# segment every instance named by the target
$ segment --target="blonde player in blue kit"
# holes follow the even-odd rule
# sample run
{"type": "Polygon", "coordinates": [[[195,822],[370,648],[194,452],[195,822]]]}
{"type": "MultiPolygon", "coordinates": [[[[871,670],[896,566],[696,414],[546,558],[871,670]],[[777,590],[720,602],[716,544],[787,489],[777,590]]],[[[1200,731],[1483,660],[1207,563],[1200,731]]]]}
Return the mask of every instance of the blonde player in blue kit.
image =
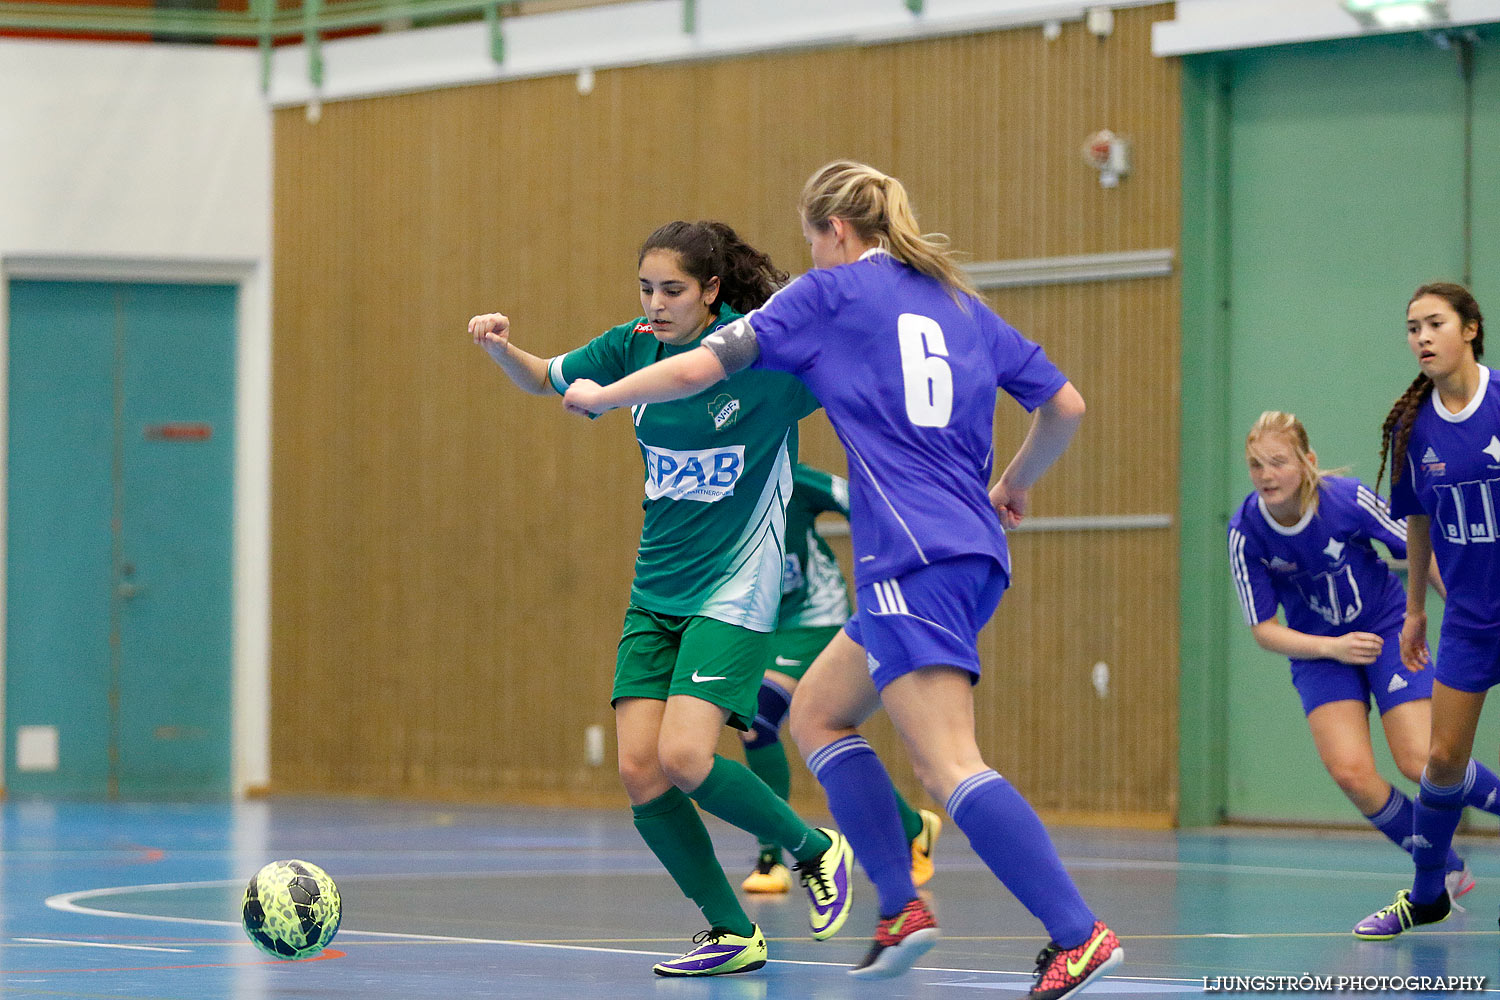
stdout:
{"type": "MultiPolygon", "coordinates": [[[[810,897],[812,936],[822,940],[836,933],[848,914],[852,854],[837,831],[812,829],[744,765],[713,753],[725,723],[743,731],[750,728],[780,600],[785,509],[797,453],[797,422],[818,404],[795,379],[775,373],[751,371],[677,403],[636,407],[632,417],[645,468],[645,514],[630,601],[617,654],[612,701],[616,715],[619,769],[640,835],[710,924],[685,955],[653,966],[661,976],[707,976],[750,971],[766,963],[767,942],[734,895],[694,803],[726,821],[791,852],[810,897]]],[[[763,302],[786,276],[723,223],[673,222],[650,234],[638,254],[642,316],[607,331],[576,350],[546,361],[512,345],[510,319],[498,312],[472,317],[468,330],[520,389],[539,395],[562,394],[574,380],[611,381],[663,358],[691,350],[705,335],[763,302]]]]}
{"type": "MultiPolygon", "coordinates": [[[[786,514],[786,543],[779,620],[760,692],[757,712],[752,729],[742,734],[748,766],[785,800],[790,792],[790,770],[779,734],[795,689],[816,658],[850,618],[849,591],[831,548],[814,527],[820,513],[833,513],[849,518],[849,490],[847,480],[801,463],[793,469],[793,487],[786,514]]],[[[942,828],[941,818],[928,809],[914,810],[899,792],[894,792],[903,827],[911,846],[912,880],[917,887],[929,882],[934,870],[932,853],[942,828]]],[[[762,841],[755,868],[741,885],[745,892],[774,895],[789,891],[792,880],[776,844],[762,841]]]]}
{"type": "Polygon", "coordinates": [[[1406,307],[1407,342],[1421,370],[1390,411],[1382,428],[1381,472],[1390,454],[1392,514],[1407,517],[1409,570],[1405,616],[1401,634],[1401,657],[1408,670],[1419,671],[1429,662],[1425,600],[1429,556],[1434,556],[1447,591],[1433,685],[1430,751],[1414,810],[1412,851],[1415,875],[1411,889],[1398,891],[1392,904],[1363,919],[1353,930],[1356,937],[1384,941],[1416,926],[1446,920],[1453,907],[1444,881],[1445,861],[1468,794],[1478,779],[1471,752],[1486,693],[1500,681],[1500,419],[1500,385],[1491,369],[1482,365],[1484,324],[1478,301],[1460,284],[1440,283],[1418,287],[1406,307]]]}
{"type": "MultiPolygon", "coordinates": [[[[1401,663],[1399,638],[1406,601],[1399,580],[1372,547],[1378,541],[1399,559],[1407,555],[1407,524],[1392,517],[1384,503],[1359,480],[1320,471],[1304,425],[1292,414],[1271,410],[1261,414],[1245,439],[1245,457],[1255,489],[1231,516],[1228,529],[1230,568],[1246,622],[1260,647],[1286,656],[1320,760],[1345,794],[1373,826],[1404,851],[1412,851],[1413,802],[1377,772],[1367,711],[1374,700],[1394,762],[1405,777],[1417,782],[1427,761],[1431,721],[1432,671],[1408,672],[1401,663]],[[1285,625],[1277,618],[1278,604],[1286,615],[1285,625]]],[[[1500,778],[1475,763],[1475,778],[1465,795],[1465,805],[1500,812],[1500,778]]],[[[1475,885],[1465,863],[1450,849],[1445,860],[1445,885],[1454,900],[1475,885]]]]}
{"type": "Polygon", "coordinates": [[[994,873],[1045,926],[1053,939],[1039,954],[1031,1000],[1054,1000],[1076,994],[1124,958],[1119,941],[1082,899],[1037,815],[1018,791],[984,762],[975,741],[972,687],[980,673],[976,639],[1009,583],[1010,565],[1002,524],[1014,527],[1029,509],[1029,489],[1065,449],[1084,413],[1083,399],[1037,345],[1024,338],[980,302],[942,243],[921,235],[901,182],[863,164],[840,160],[818,170],[804,186],[798,210],[815,267],[756,310],[705,339],[702,350],[691,351],[603,388],[580,381],[564,396],[567,408],[584,413],[688,395],[751,366],[797,374],[823,405],[848,454],[858,611],[808,672],[794,699],[791,730],[880,897],[880,920],[870,952],[851,974],[871,978],[900,974],[936,942],[939,928],[911,882],[905,842],[885,768],[855,727],[883,705],[911,754],[917,774],[994,873]],[[993,487],[989,487],[997,387],[1036,413],[1026,440],[993,487]]]}

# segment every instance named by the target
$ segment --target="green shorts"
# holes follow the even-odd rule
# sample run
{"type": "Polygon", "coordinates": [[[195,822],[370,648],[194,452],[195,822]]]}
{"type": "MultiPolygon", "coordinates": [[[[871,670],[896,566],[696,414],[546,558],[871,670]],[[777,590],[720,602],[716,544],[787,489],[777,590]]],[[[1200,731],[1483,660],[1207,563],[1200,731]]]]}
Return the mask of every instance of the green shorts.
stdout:
{"type": "Polygon", "coordinates": [[[770,654],[772,633],[762,633],[702,616],[685,617],[649,611],[632,605],[627,610],[617,655],[612,704],[622,698],[637,697],[665,701],[669,695],[690,695],[728,710],[728,725],[742,731],[749,731],[756,715],[759,689],[770,654]]]}
{"type": "Polygon", "coordinates": [[[815,659],[842,628],[842,626],[825,626],[821,627],[797,627],[780,630],[774,633],[771,654],[764,669],[782,674],[799,681],[815,659]]]}

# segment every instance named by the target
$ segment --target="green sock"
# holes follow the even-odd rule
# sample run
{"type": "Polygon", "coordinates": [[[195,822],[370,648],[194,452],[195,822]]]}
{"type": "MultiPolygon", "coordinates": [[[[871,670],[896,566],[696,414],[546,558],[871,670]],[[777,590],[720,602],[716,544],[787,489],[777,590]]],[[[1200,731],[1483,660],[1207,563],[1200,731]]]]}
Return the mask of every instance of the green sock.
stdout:
{"type": "Polygon", "coordinates": [[[747,936],[753,932],[753,924],[741,906],[714,852],[712,841],[692,801],[679,789],[674,787],[646,804],[632,806],[635,827],[685,895],[697,905],[712,928],[724,928],[736,935],[747,936]]]}
{"type": "MultiPolygon", "coordinates": [[[[747,767],[759,778],[782,800],[788,800],[790,789],[790,770],[783,744],[779,740],[771,744],[755,748],[745,747],[747,767]]],[[[762,854],[774,854],[776,861],[780,862],[781,848],[761,837],[760,847],[762,854]]]]}
{"type": "Polygon", "coordinates": [[[709,776],[690,795],[709,813],[788,851],[799,861],[809,860],[826,850],[832,845],[828,837],[805,823],[764,782],[745,766],[716,754],[709,776]]]}
{"type": "Polygon", "coordinates": [[[921,832],[923,824],[922,818],[918,812],[912,808],[899,791],[892,785],[898,811],[900,815],[904,832],[908,843],[915,839],[921,832]]]}

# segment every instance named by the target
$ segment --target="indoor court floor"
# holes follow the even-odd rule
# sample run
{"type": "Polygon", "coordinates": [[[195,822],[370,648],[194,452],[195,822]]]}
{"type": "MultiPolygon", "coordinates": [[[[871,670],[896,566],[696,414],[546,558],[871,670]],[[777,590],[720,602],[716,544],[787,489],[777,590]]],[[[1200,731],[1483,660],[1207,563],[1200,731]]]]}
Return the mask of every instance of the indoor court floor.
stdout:
{"type": "MultiPolygon", "coordinates": [[[[840,936],[820,944],[807,938],[805,895],[746,901],[770,941],[771,962],[759,972],[710,980],[664,980],[650,973],[652,962],[684,951],[702,922],[635,835],[627,811],[453,807],[342,801],[273,800],[234,804],[158,805],[8,802],[0,806],[0,994],[7,998],[135,998],[139,1000],[345,998],[547,998],[551,1000],[846,1000],[894,997],[970,1000],[1024,996],[1043,937],[1039,924],[986,873],[960,833],[948,824],[936,851],[937,873],[928,888],[946,935],[911,973],[882,983],[853,980],[845,970],[864,953],[875,919],[873,889],[860,877],[854,911],[840,936]],[[273,961],[254,949],[238,927],[244,883],[265,861],[295,857],[321,864],[339,882],[344,902],[343,928],[322,958],[294,963],[273,961]]],[[[1149,997],[1219,992],[1220,977],[1282,976],[1357,977],[1485,976],[1486,993],[1500,992],[1500,847],[1486,835],[1459,839],[1479,884],[1449,922],[1384,943],[1356,942],[1348,929],[1410,881],[1406,858],[1375,833],[1236,829],[1183,832],[1054,828],[1058,848],[1089,902],[1122,938],[1127,961],[1086,996],[1149,997]]],[[[751,837],[710,819],[720,856],[737,884],[754,857],[751,837]]],[[[1434,996],[1404,979],[1359,995],[1434,996]]]]}

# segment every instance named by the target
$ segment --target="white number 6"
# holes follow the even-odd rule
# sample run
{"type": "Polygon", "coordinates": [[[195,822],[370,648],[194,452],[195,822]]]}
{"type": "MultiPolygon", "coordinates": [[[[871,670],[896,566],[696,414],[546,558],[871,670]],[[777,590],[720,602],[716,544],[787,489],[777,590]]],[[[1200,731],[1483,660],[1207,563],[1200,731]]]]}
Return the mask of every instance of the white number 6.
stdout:
{"type": "Polygon", "coordinates": [[[951,416],[953,397],[952,370],[945,359],[948,354],[943,333],[938,323],[930,317],[908,313],[899,314],[897,329],[905,392],[906,411],[912,424],[924,427],[945,427],[951,416]]]}

